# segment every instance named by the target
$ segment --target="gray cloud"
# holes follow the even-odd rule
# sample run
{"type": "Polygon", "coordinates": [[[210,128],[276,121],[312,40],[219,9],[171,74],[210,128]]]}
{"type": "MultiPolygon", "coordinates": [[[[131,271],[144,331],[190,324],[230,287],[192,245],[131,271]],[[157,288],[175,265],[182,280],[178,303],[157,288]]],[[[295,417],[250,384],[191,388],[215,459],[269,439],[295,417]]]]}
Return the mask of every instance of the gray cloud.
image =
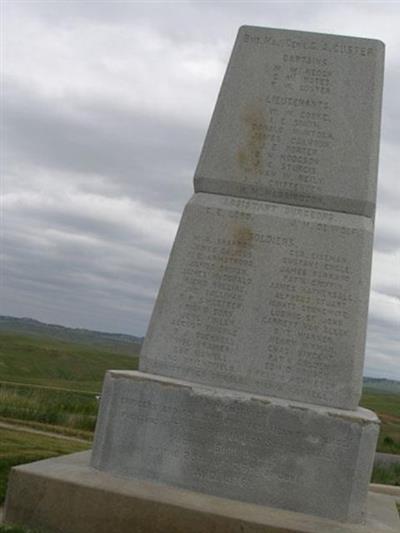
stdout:
{"type": "MultiPolygon", "coordinates": [[[[205,130],[147,114],[103,106],[96,106],[89,102],[72,112],[63,102],[48,100],[15,84],[7,84],[5,92],[7,103],[5,118],[7,124],[5,150],[10,158],[58,171],[66,168],[72,173],[85,174],[85,182],[81,186],[91,190],[91,176],[103,176],[107,195],[133,195],[151,203],[156,203],[170,209],[180,207],[191,192],[191,179],[205,130]]],[[[93,186],[98,190],[98,179],[93,186]]]]}

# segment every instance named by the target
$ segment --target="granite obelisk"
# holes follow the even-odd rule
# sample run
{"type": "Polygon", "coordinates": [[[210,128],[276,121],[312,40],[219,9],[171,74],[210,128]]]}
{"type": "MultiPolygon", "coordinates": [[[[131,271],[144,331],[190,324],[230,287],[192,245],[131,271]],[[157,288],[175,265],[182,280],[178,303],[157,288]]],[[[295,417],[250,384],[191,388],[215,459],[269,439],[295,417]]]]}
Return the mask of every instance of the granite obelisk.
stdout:
{"type": "Polygon", "coordinates": [[[91,465],[116,474],[149,479],[196,491],[345,521],[362,522],[378,432],[378,420],[374,414],[357,408],[361,389],[369,290],[376,183],[384,46],[378,41],[249,27],[243,27],[239,32],[195,174],[195,194],[186,206],[140,357],[140,373],[109,373],[106,383],[91,465]]]}

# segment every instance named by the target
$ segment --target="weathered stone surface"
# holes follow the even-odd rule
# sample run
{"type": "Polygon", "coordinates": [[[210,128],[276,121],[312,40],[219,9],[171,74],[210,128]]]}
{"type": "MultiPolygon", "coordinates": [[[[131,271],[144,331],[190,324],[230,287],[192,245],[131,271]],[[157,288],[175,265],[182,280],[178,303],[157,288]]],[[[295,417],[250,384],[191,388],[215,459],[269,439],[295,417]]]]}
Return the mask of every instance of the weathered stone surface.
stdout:
{"type": "Polygon", "coordinates": [[[393,499],[379,494],[368,494],[368,513],[365,525],[346,524],[313,516],[220,498],[147,481],[135,479],[126,480],[94,469],[89,466],[90,451],[19,466],[12,469],[6,508],[6,521],[32,527],[38,527],[41,531],[63,533],[307,533],[399,533],[400,522],[393,499]]]}
{"type": "Polygon", "coordinates": [[[370,274],[370,262],[372,242],[372,223],[370,219],[354,215],[200,193],[195,195],[185,210],[143,347],[140,360],[140,370],[192,381],[314,403],[352,409],[358,405],[361,389],[370,274]]]}
{"type": "Polygon", "coordinates": [[[195,190],[199,191],[259,199],[372,216],[375,208],[376,182],[384,53],[384,44],[376,40],[245,26],[240,29],[215,109],[195,176],[195,190]]]}
{"type": "Polygon", "coordinates": [[[119,476],[151,480],[198,492],[355,523],[364,520],[365,504],[378,431],[378,420],[372,412],[362,409],[347,411],[292,402],[198,385],[137,372],[110,371],[106,378],[92,456],[92,466],[119,476]]]}

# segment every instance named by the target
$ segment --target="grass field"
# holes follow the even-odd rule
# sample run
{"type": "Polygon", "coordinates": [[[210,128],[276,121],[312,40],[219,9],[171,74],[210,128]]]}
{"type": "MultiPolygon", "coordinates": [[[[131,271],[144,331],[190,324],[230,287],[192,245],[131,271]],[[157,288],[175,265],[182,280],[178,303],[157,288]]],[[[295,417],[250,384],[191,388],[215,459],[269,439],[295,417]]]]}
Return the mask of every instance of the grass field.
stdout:
{"type": "Polygon", "coordinates": [[[381,421],[381,428],[377,450],[381,452],[388,453],[400,454],[400,395],[396,394],[381,393],[377,391],[369,391],[368,389],[364,391],[361,401],[361,405],[376,412],[381,421]]]}
{"type": "Polygon", "coordinates": [[[19,385],[8,384],[3,382],[0,386],[0,420],[25,421],[34,422],[40,424],[63,427],[90,432],[94,432],[98,407],[98,401],[95,394],[90,392],[78,392],[61,389],[34,387],[25,384],[19,385]]]}
{"type": "Polygon", "coordinates": [[[42,337],[0,332],[0,420],[15,422],[22,421],[40,429],[47,429],[49,425],[59,432],[66,427],[66,433],[85,436],[82,432],[93,432],[95,425],[98,406],[96,395],[100,392],[105,372],[110,368],[125,369],[137,369],[138,357],[131,357],[103,349],[42,337]]]}
{"type": "Polygon", "coordinates": [[[2,382],[12,382],[32,384],[85,391],[99,392],[105,372],[110,368],[125,369],[137,369],[138,357],[123,355],[109,350],[71,343],[42,337],[0,332],[0,378],[2,382]]]}
{"type": "Polygon", "coordinates": [[[55,324],[44,323],[30,318],[22,318],[0,315],[0,334],[5,332],[37,338],[44,338],[93,347],[115,353],[131,356],[137,356],[140,350],[143,338],[121,333],[111,333],[99,331],[68,327],[55,324]]]}
{"type": "Polygon", "coordinates": [[[375,467],[373,472],[371,481],[374,483],[385,484],[391,485],[400,486],[400,464],[391,465],[386,467],[375,467]]]}

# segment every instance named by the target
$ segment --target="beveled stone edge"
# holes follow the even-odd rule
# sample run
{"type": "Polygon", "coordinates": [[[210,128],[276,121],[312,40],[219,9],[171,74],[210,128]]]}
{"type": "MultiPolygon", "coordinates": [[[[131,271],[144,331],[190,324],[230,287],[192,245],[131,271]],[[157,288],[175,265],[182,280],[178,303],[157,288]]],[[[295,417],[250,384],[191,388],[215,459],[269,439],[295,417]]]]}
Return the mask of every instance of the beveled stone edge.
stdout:
{"type": "Polygon", "coordinates": [[[267,199],[238,196],[240,195],[218,193],[203,191],[194,191],[185,206],[184,211],[191,206],[214,207],[213,202],[217,203],[226,199],[230,199],[237,202],[241,201],[247,203],[247,205],[229,205],[228,203],[222,206],[216,205],[219,209],[225,209],[229,211],[243,211],[258,216],[280,216],[284,218],[295,218],[299,220],[303,220],[302,214],[309,212],[315,213],[316,217],[312,222],[316,224],[322,223],[328,225],[332,225],[336,226],[340,223],[346,223],[349,227],[362,230],[373,231],[373,217],[360,214],[329,209],[324,209],[313,206],[277,202],[267,199]],[[334,220],[321,220],[318,216],[326,214],[336,217],[334,220]],[[271,212],[256,209],[262,205],[272,208],[271,212]],[[206,201],[211,199],[211,204],[206,201]]]}
{"type": "Polygon", "coordinates": [[[348,215],[362,216],[374,220],[376,212],[376,201],[368,200],[354,200],[350,198],[342,198],[338,196],[315,196],[315,201],[310,202],[300,200],[301,194],[300,192],[297,198],[294,193],[292,198],[286,198],[278,199],[279,193],[284,194],[284,189],[268,189],[268,187],[258,184],[254,184],[255,191],[244,193],[239,190],[244,186],[241,181],[233,181],[225,180],[211,176],[207,177],[202,175],[197,175],[197,169],[193,179],[194,193],[206,193],[215,195],[226,196],[264,202],[292,207],[301,207],[307,209],[314,209],[348,215]]]}
{"type": "Polygon", "coordinates": [[[243,401],[257,401],[266,405],[270,404],[278,406],[302,410],[309,410],[321,415],[326,415],[362,424],[380,424],[378,417],[373,411],[360,407],[355,410],[350,410],[331,407],[285,399],[225,388],[211,386],[195,382],[187,381],[139,371],[121,370],[110,370],[106,373],[109,378],[120,379],[129,379],[136,382],[141,381],[154,382],[164,386],[190,389],[194,393],[217,398],[228,398],[232,400],[243,401]]]}
{"type": "Polygon", "coordinates": [[[238,34],[241,32],[255,30],[259,31],[266,30],[270,32],[286,32],[292,34],[298,34],[302,36],[308,35],[312,36],[328,38],[330,39],[351,40],[361,41],[367,43],[372,43],[379,49],[385,49],[385,44],[382,40],[373,38],[362,37],[347,35],[338,34],[334,34],[319,32],[312,32],[304,30],[281,28],[273,28],[254,25],[247,25],[245,24],[240,26],[238,30],[238,34]]]}

